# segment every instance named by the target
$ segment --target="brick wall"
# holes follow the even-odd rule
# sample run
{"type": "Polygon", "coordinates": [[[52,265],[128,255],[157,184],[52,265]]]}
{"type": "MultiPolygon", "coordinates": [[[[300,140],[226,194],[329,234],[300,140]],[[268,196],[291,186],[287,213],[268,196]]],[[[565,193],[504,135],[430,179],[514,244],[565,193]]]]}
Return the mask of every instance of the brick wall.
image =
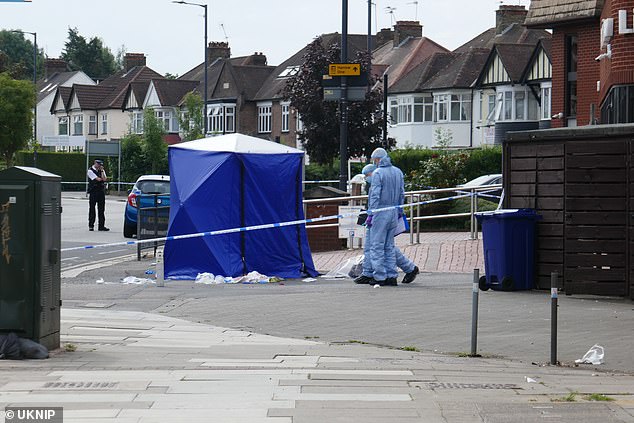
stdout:
{"type": "Polygon", "coordinates": [[[257,129],[257,109],[256,104],[252,102],[246,103],[239,103],[237,106],[237,118],[236,131],[243,134],[253,136],[258,136],[257,129]]]}
{"type": "MultiPolygon", "coordinates": [[[[312,252],[329,251],[333,251],[345,249],[347,240],[338,238],[338,227],[326,227],[328,228],[311,229],[307,229],[308,241],[312,252]]],[[[324,216],[338,215],[338,206],[341,204],[331,203],[326,204],[312,204],[307,206],[306,214],[306,218],[314,218],[324,216]]],[[[326,224],[337,223],[336,219],[329,221],[316,222],[314,225],[321,224],[326,224]]],[[[340,205],[345,205],[345,202],[340,205]]]]}
{"type": "MultiPolygon", "coordinates": [[[[591,123],[591,104],[595,105],[595,117],[598,118],[600,109],[599,98],[596,88],[596,84],[600,76],[600,66],[594,59],[600,52],[600,27],[598,20],[587,23],[554,28],[551,56],[553,72],[552,85],[553,83],[552,114],[565,113],[566,83],[566,74],[567,36],[576,35],[578,39],[577,102],[577,126],[583,126],[591,123]]],[[[566,115],[561,119],[553,119],[552,128],[566,126],[566,115]]]]}
{"type": "Polygon", "coordinates": [[[619,23],[618,16],[618,10],[627,10],[628,28],[632,28],[634,16],[634,0],[612,0],[606,2],[601,19],[610,18],[614,18],[614,35],[611,41],[612,51],[612,59],[604,59],[601,63],[601,73],[600,71],[601,85],[600,99],[602,103],[611,87],[615,85],[630,85],[634,84],[634,34],[618,34],[618,27],[619,23]]]}

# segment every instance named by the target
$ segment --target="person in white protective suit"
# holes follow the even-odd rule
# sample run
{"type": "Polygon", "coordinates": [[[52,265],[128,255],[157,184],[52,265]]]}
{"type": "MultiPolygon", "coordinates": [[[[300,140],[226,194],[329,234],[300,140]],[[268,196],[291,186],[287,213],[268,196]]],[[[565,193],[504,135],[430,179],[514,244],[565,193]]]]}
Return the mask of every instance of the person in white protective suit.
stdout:
{"type": "MultiPolygon", "coordinates": [[[[355,278],[354,282],[358,284],[374,284],[372,263],[370,257],[370,239],[372,232],[372,227],[366,229],[366,234],[364,248],[364,258],[363,262],[362,273],[359,277],[355,278]]],[[[396,246],[394,246],[395,257],[396,261],[396,266],[402,270],[405,274],[402,283],[409,283],[413,282],[419,272],[419,268],[410,260],[404,256],[400,249],[396,246]]],[[[377,167],[373,164],[368,164],[363,168],[361,173],[365,176],[367,184],[371,187],[372,181],[372,176],[377,167]]]]}

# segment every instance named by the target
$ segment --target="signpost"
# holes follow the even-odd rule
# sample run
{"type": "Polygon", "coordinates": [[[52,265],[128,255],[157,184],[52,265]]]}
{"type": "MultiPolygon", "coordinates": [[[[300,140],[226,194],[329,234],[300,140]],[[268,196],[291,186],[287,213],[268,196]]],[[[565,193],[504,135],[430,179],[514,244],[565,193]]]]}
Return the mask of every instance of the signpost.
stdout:
{"type": "Polygon", "coordinates": [[[359,76],[360,74],[361,68],[360,64],[350,63],[343,64],[329,64],[329,76],[359,76]]]}

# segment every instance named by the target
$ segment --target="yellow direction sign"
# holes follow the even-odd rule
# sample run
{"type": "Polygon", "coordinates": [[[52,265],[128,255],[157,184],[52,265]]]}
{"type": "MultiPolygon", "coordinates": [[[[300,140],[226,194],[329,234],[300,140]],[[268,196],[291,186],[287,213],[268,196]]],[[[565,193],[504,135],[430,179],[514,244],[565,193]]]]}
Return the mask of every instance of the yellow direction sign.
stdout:
{"type": "Polygon", "coordinates": [[[358,64],[351,63],[349,64],[329,64],[329,76],[360,76],[361,66],[358,64]]]}

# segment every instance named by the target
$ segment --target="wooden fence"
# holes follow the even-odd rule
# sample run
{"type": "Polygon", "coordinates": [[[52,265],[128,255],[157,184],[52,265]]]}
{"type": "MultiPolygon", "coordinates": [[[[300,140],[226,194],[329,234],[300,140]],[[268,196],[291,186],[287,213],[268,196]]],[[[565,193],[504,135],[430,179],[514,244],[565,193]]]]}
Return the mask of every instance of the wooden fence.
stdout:
{"type": "Polygon", "coordinates": [[[505,208],[535,208],[543,218],[537,225],[536,243],[535,286],[542,289],[550,287],[550,274],[555,271],[563,276],[563,290],[569,294],[589,294],[634,297],[634,216],[634,125],[606,125],[588,127],[509,133],[504,145],[503,164],[505,197],[505,208]]]}

